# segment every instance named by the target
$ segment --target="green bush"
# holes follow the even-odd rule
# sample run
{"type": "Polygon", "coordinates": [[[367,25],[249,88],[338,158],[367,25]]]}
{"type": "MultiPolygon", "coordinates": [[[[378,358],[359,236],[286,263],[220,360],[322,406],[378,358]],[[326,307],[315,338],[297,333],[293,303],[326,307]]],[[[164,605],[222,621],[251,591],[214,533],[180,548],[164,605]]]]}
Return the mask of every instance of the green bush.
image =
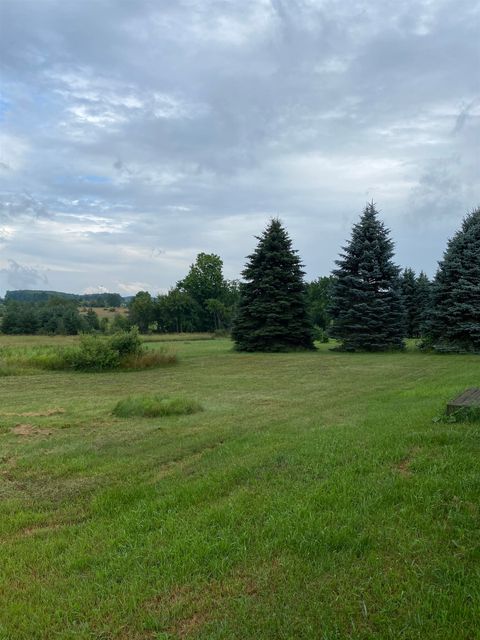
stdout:
{"type": "Polygon", "coordinates": [[[329,338],[325,330],[320,327],[316,324],[313,329],[313,336],[314,340],[325,344],[329,342],[329,338]]]}
{"type": "Polygon", "coordinates": [[[132,396],[118,402],[113,410],[113,414],[119,417],[151,417],[192,414],[202,410],[201,405],[196,401],[183,397],[178,397],[168,398],[157,395],[143,395],[141,396],[132,396]]]}
{"type": "Polygon", "coordinates": [[[143,351],[142,342],[137,327],[133,327],[130,331],[119,331],[113,334],[108,340],[113,350],[117,351],[121,359],[127,356],[139,356],[143,351]]]}
{"type": "Polygon", "coordinates": [[[120,364],[120,357],[119,353],[112,345],[110,339],[101,336],[85,334],[80,337],[80,347],[72,350],[67,354],[66,361],[74,370],[91,371],[100,371],[118,368],[120,364]]]}

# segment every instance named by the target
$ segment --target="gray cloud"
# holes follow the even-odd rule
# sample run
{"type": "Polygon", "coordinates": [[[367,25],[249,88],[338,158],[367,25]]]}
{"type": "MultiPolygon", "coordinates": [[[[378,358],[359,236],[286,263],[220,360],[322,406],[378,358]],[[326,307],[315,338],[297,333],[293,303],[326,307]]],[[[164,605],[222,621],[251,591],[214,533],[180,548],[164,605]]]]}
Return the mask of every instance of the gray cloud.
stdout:
{"type": "Polygon", "coordinates": [[[47,205],[43,202],[29,193],[25,192],[15,193],[16,192],[0,194],[0,221],[4,222],[9,221],[17,221],[24,218],[36,218],[47,217],[50,215],[47,205]]]}
{"type": "Polygon", "coordinates": [[[476,34],[480,13],[480,3],[469,0],[348,2],[336,0],[177,0],[168,3],[85,0],[79,4],[52,0],[4,0],[0,9],[1,34],[0,43],[4,97],[0,105],[0,225],[0,260],[43,265],[54,288],[82,291],[101,282],[106,288],[128,290],[137,283],[162,291],[179,279],[200,249],[222,254],[229,277],[237,276],[259,230],[271,214],[282,216],[303,256],[310,278],[327,272],[366,199],[375,198],[396,237],[400,261],[431,273],[448,237],[480,197],[478,181],[480,116],[479,86],[475,62],[480,54],[476,34]],[[428,236],[427,250],[417,240],[428,236]]]}
{"type": "Polygon", "coordinates": [[[43,286],[48,284],[48,279],[45,273],[33,267],[20,264],[13,260],[9,260],[6,268],[0,269],[0,276],[5,282],[7,288],[16,289],[23,289],[34,288],[38,286],[43,286]]]}

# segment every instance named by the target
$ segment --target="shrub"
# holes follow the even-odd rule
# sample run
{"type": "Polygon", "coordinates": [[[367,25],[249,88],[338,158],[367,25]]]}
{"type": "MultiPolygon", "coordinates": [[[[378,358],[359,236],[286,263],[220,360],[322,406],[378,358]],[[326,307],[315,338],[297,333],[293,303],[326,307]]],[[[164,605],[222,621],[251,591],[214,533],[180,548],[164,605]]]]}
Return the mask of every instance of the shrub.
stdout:
{"type": "MultiPolygon", "coordinates": [[[[140,337],[136,328],[132,328],[129,332],[117,332],[111,336],[82,335],[80,341],[80,347],[71,351],[68,355],[67,360],[73,369],[87,371],[98,371],[115,369],[124,366],[129,360],[142,358],[143,349],[140,337]]],[[[137,368],[142,368],[140,364],[137,368]]]]}
{"type": "Polygon", "coordinates": [[[202,410],[201,405],[196,401],[183,397],[178,397],[168,398],[157,395],[143,395],[141,396],[132,396],[118,402],[113,410],[113,414],[119,417],[151,417],[192,414],[202,410]]]}
{"type": "Polygon", "coordinates": [[[115,333],[109,338],[109,342],[112,348],[119,353],[120,358],[133,355],[137,356],[141,354],[143,350],[142,343],[137,327],[133,327],[130,331],[119,331],[115,333]]]}
{"type": "Polygon", "coordinates": [[[99,371],[118,368],[120,364],[120,357],[119,353],[112,345],[109,339],[100,336],[84,334],[80,339],[80,347],[71,351],[67,356],[67,361],[73,369],[87,371],[99,371]]]}
{"type": "Polygon", "coordinates": [[[313,334],[314,340],[325,344],[329,342],[329,338],[325,330],[320,327],[316,325],[315,325],[313,329],[313,334]]]}

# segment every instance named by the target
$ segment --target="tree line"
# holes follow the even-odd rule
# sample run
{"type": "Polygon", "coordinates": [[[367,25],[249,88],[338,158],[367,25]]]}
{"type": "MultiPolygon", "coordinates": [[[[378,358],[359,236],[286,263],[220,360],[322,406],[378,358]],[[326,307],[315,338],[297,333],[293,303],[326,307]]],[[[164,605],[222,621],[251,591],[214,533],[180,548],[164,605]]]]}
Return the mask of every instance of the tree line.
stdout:
{"type": "Polygon", "coordinates": [[[67,334],[95,332],[111,333],[137,326],[141,332],[230,332],[238,350],[259,351],[275,351],[313,348],[315,340],[337,339],[339,349],[376,351],[402,349],[406,338],[421,338],[423,348],[432,347],[440,351],[480,351],[480,208],[465,217],[461,228],[449,242],[433,282],[422,271],[418,275],[410,268],[401,270],[394,262],[394,244],[373,203],[366,206],[358,222],[353,227],[350,240],[343,248],[332,274],[306,283],[301,261],[281,221],[273,219],[262,234],[242,273],[243,282],[224,278],[222,259],[216,254],[200,253],[186,275],[167,293],[153,297],[148,291],[140,291],[130,300],[128,317],[118,314],[111,320],[99,319],[92,307],[80,314],[78,306],[81,296],[57,296],[48,292],[18,292],[21,296],[6,296],[1,324],[3,333],[34,333],[67,334]]]}
{"type": "MultiPolygon", "coordinates": [[[[79,333],[89,333],[101,330],[101,324],[95,311],[91,308],[84,314],[80,313],[78,305],[75,301],[53,296],[44,302],[20,302],[16,300],[8,300],[4,303],[0,327],[3,334],[38,334],[61,335],[75,335],[79,333]]],[[[121,330],[127,327],[116,327],[121,330]]]]}
{"type": "Polygon", "coordinates": [[[115,307],[121,306],[124,302],[124,298],[118,293],[75,294],[43,290],[15,290],[11,291],[7,291],[5,297],[5,302],[47,303],[51,298],[67,300],[74,302],[81,306],[98,308],[115,307]]]}

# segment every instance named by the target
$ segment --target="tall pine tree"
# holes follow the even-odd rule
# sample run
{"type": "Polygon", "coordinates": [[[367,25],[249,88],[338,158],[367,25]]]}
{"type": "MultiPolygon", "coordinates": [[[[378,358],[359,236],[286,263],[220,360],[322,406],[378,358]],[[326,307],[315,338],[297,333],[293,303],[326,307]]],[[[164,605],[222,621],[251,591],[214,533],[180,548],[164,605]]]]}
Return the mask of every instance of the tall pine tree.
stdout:
{"type": "Polygon", "coordinates": [[[414,337],[418,337],[423,336],[425,332],[425,328],[431,306],[432,284],[427,275],[422,270],[416,279],[415,290],[415,305],[416,309],[413,321],[414,333],[414,337]]]}
{"type": "Polygon", "coordinates": [[[404,310],[401,298],[399,275],[399,268],[392,262],[393,252],[393,243],[389,236],[389,232],[378,218],[378,214],[373,203],[367,205],[358,224],[354,225],[350,242],[343,248],[344,252],[336,263],[338,267],[333,273],[335,277],[332,294],[331,314],[333,319],[331,335],[341,341],[341,349],[352,351],[373,351],[396,350],[404,348],[404,310]]]}
{"type": "Polygon", "coordinates": [[[417,337],[418,333],[417,320],[417,310],[416,306],[417,302],[416,297],[416,280],[415,272],[410,268],[406,268],[402,273],[400,281],[402,297],[405,313],[405,335],[409,338],[417,337]]]}
{"type": "Polygon", "coordinates": [[[432,295],[432,307],[428,325],[428,340],[438,351],[451,351],[480,353],[480,206],[465,218],[461,228],[449,242],[434,281],[432,295]]]}
{"type": "Polygon", "coordinates": [[[237,314],[232,327],[232,335],[237,351],[263,351],[270,352],[300,349],[314,349],[312,327],[308,312],[302,266],[296,251],[292,249],[292,243],[286,231],[278,219],[273,219],[260,237],[256,249],[248,258],[248,262],[242,274],[246,281],[240,285],[240,297],[237,314]]]}

